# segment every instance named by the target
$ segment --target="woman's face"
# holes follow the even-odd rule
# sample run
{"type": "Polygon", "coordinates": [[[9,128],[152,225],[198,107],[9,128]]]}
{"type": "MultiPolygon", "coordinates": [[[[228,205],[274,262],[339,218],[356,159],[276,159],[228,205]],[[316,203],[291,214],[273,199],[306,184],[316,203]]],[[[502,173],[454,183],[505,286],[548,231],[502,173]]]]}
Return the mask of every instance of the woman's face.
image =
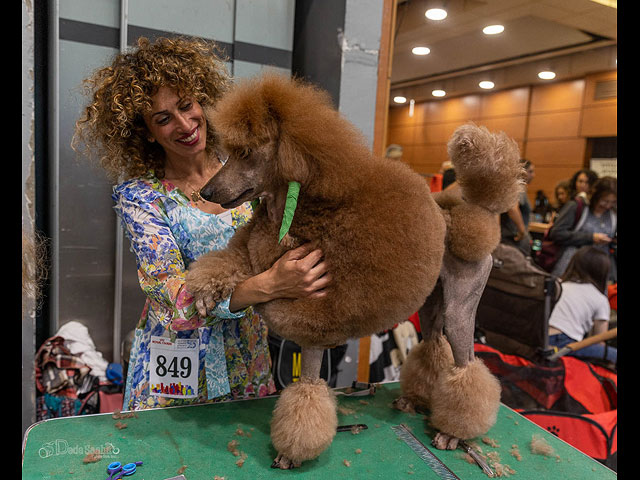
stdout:
{"type": "Polygon", "coordinates": [[[193,99],[179,97],[175,91],[167,87],[160,87],[157,92],[152,98],[152,110],[143,117],[149,131],[148,140],[158,142],[164,149],[168,159],[189,159],[198,154],[204,152],[206,145],[206,120],[201,105],[193,99]]]}
{"type": "Polygon", "coordinates": [[[568,193],[566,189],[562,188],[558,188],[556,191],[556,196],[558,203],[563,204],[567,202],[568,200],[568,193]]]}
{"type": "Polygon", "coordinates": [[[617,196],[613,193],[608,194],[604,195],[599,199],[597,204],[594,206],[594,210],[600,212],[605,212],[609,210],[615,206],[617,200],[617,196]]]}
{"type": "Polygon", "coordinates": [[[588,193],[590,189],[587,175],[584,173],[580,173],[577,178],[576,181],[576,189],[578,193],[583,192],[588,193]]]}

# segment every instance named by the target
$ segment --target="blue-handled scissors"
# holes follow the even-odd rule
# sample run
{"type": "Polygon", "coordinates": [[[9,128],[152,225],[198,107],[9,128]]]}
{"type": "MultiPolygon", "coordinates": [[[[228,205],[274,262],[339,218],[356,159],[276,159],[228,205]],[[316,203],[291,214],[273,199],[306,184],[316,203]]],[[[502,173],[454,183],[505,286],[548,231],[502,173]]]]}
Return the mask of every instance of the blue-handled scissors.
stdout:
{"type": "Polygon", "coordinates": [[[123,465],[119,462],[113,462],[107,466],[107,472],[109,475],[106,480],[116,480],[120,479],[124,476],[132,475],[136,472],[136,467],[143,464],[142,460],[137,462],[130,463],[123,465]]]}

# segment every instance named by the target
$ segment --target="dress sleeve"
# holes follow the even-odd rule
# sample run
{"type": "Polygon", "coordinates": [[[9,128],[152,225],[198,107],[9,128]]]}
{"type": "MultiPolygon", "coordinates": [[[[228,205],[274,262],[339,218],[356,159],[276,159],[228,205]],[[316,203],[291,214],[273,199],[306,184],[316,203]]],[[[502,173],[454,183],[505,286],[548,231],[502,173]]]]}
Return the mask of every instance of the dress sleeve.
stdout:
{"type": "Polygon", "coordinates": [[[165,313],[160,320],[171,331],[191,330],[224,318],[238,318],[244,316],[244,311],[234,314],[229,311],[229,299],[220,302],[206,319],[201,319],[195,306],[194,298],[186,289],[185,284],[186,266],[179,247],[169,226],[168,220],[156,202],[140,201],[120,194],[116,191],[114,195],[115,207],[136,258],[140,286],[145,294],[151,301],[160,306],[165,313]]]}

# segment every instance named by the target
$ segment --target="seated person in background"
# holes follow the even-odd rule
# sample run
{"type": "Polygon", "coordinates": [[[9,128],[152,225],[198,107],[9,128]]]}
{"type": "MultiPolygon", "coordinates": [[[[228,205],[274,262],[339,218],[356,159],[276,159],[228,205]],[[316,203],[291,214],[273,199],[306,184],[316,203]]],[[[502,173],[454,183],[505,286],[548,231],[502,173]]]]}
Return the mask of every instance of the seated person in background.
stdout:
{"type": "MultiPolygon", "coordinates": [[[[527,196],[526,190],[522,190],[518,203],[506,212],[500,215],[501,237],[501,243],[513,245],[519,248],[527,256],[531,256],[531,239],[528,231],[528,227],[532,210],[530,203],[527,196]]],[[[534,166],[529,160],[521,159],[522,164],[526,171],[526,176],[525,181],[528,186],[535,176],[534,166]]]]}
{"type": "MultiPolygon", "coordinates": [[[[604,252],[592,246],[584,246],[578,250],[572,258],[566,271],[562,278],[562,293],[549,318],[549,345],[559,349],[570,343],[580,341],[589,336],[591,331],[595,335],[608,330],[610,315],[610,305],[606,292],[610,263],[609,256],[604,252]]],[[[581,349],[569,354],[577,357],[605,359],[615,365],[617,361],[617,349],[609,346],[602,342],[581,349]]]]}
{"type": "Polygon", "coordinates": [[[456,176],[455,171],[451,162],[448,160],[444,162],[443,161],[440,172],[442,175],[442,190],[444,190],[448,187],[456,182],[456,176]]]}
{"type": "Polygon", "coordinates": [[[559,212],[562,208],[570,199],[570,184],[568,180],[564,180],[557,183],[554,192],[556,202],[553,208],[554,212],[552,216],[551,223],[555,218],[559,212]]]}
{"type": "MultiPolygon", "coordinates": [[[[558,277],[562,275],[575,251],[581,246],[592,245],[610,255],[610,251],[617,233],[617,216],[615,211],[617,203],[617,180],[612,177],[601,177],[596,183],[588,206],[582,206],[584,202],[580,196],[568,202],[563,208],[549,231],[549,239],[559,246],[564,247],[551,273],[558,277]]],[[[617,267],[614,257],[611,255],[610,281],[617,282],[617,267]]]]}
{"type": "Polygon", "coordinates": [[[569,182],[570,189],[569,194],[569,199],[573,200],[577,197],[581,197],[584,201],[588,202],[595,184],[598,179],[598,175],[593,171],[589,169],[581,169],[574,173],[569,182]]]}
{"type": "Polygon", "coordinates": [[[385,152],[385,156],[387,159],[394,160],[400,160],[402,159],[403,151],[402,146],[401,146],[397,144],[392,144],[387,147],[387,148],[385,152]]]}

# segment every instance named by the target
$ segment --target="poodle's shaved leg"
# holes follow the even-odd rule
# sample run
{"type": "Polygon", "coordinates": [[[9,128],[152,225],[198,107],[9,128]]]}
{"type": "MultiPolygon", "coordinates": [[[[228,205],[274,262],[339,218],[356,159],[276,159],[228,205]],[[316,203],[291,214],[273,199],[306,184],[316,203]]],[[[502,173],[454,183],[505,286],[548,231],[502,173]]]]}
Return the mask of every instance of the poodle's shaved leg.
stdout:
{"type": "Polygon", "coordinates": [[[466,261],[456,257],[446,250],[440,277],[443,287],[444,331],[450,345],[455,365],[445,371],[439,376],[433,389],[430,406],[431,414],[431,423],[439,432],[431,443],[438,449],[455,449],[458,445],[459,439],[468,439],[486,433],[496,421],[501,389],[500,384],[480,359],[475,359],[473,341],[476,311],[492,267],[492,259],[490,255],[478,261],[466,261]]]}
{"type": "Polygon", "coordinates": [[[320,374],[324,350],[322,349],[307,347],[302,347],[301,352],[301,378],[304,377],[312,379],[316,379],[320,378],[320,374]]]}
{"type": "Polygon", "coordinates": [[[465,261],[456,257],[446,250],[444,255],[440,278],[443,284],[444,306],[444,331],[451,346],[456,366],[463,367],[474,360],[473,338],[474,332],[476,311],[492,267],[492,259],[491,254],[476,262],[465,261]]]}

